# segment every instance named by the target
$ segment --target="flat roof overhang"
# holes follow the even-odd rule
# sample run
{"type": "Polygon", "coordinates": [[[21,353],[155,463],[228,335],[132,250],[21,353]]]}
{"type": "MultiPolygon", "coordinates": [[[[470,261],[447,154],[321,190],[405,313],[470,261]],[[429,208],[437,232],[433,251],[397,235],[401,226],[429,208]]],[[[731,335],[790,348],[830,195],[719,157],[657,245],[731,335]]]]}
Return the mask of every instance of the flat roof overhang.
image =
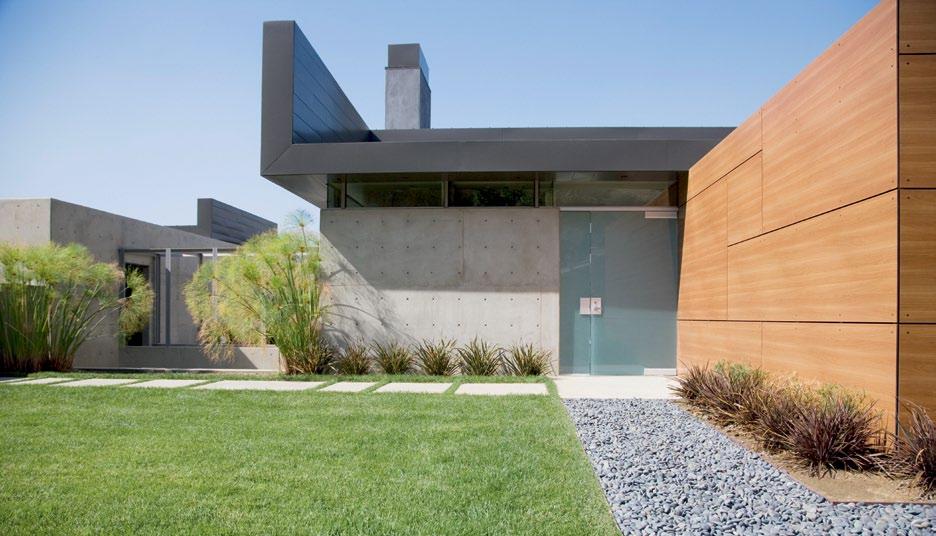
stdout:
{"type": "Polygon", "coordinates": [[[658,171],[685,172],[734,129],[729,127],[603,127],[376,130],[368,128],[314,49],[293,21],[264,22],[261,148],[261,175],[319,207],[325,207],[327,178],[339,174],[384,173],[658,171]]]}

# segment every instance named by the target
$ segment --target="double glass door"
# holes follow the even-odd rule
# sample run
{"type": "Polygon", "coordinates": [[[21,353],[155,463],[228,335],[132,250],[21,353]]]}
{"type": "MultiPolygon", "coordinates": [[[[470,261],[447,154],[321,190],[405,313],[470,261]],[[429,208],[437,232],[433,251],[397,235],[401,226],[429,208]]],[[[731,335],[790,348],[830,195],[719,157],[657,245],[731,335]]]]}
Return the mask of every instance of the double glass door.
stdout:
{"type": "Polygon", "coordinates": [[[611,375],[662,373],[676,368],[676,313],[678,282],[678,233],[675,211],[622,210],[618,211],[564,211],[560,218],[560,373],[611,375]]]}

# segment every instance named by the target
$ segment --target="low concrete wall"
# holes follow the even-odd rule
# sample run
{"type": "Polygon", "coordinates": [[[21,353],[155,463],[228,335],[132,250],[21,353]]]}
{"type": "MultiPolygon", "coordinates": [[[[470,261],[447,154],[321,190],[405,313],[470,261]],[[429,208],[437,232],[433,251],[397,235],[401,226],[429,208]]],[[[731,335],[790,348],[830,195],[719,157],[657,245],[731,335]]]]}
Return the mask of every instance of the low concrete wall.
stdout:
{"type": "MultiPolygon", "coordinates": [[[[199,346],[122,346],[119,351],[119,356],[115,368],[153,368],[176,369],[233,369],[267,371],[280,371],[280,357],[277,348],[273,346],[259,347],[237,347],[229,360],[215,361],[207,357],[199,346]]],[[[81,365],[87,368],[95,368],[88,365],[81,365]]]]}
{"type": "Polygon", "coordinates": [[[328,282],[327,293],[332,333],[338,341],[352,340],[414,342],[426,338],[451,338],[463,343],[475,336],[505,346],[522,341],[532,343],[552,352],[554,367],[558,371],[559,297],[559,210],[552,208],[455,208],[435,209],[389,208],[385,209],[327,209],[322,211],[323,265],[328,282]]]}

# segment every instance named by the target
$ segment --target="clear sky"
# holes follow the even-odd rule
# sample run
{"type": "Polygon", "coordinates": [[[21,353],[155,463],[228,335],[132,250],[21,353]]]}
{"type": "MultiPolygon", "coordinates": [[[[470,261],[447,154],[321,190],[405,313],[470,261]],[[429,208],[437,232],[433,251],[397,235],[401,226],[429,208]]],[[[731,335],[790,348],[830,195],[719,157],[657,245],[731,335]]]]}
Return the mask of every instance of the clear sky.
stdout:
{"type": "Polygon", "coordinates": [[[116,1],[112,2],[0,0],[0,197],[53,197],[161,224],[194,224],[197,197],[214,197],[278,222],[295,209],[315,210],[309,204],[259,177],[260,73],[262,20],[295,19],[370,127],[382,128],[386,44],[421,42],[430,67],[433,127],[616,126],[729,126],[738,124],[877,3],[869,0],[684,0],[564,2],[454,1],[397,2],[315,1],[116,1]]]}

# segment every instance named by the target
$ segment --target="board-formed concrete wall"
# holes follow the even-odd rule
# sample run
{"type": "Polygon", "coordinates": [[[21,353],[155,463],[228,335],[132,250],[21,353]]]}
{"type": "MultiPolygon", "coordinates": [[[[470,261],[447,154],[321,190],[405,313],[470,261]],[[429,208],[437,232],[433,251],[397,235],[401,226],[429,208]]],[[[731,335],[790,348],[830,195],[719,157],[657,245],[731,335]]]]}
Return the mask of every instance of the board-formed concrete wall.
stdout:
{"type": "Polygon", "coordinates": [[[559,210],[552,208],[389,208],[381,209],[327,209],[322,211],[323,256],[332,331],[339,344],[348,341],[396,341],[409,344],[428,338],[447,338],[465,342],[476,336],[504,347],[521,341],[535,344],[551,352],[554,370],[558,370],[559,296],[559,210]]]}

